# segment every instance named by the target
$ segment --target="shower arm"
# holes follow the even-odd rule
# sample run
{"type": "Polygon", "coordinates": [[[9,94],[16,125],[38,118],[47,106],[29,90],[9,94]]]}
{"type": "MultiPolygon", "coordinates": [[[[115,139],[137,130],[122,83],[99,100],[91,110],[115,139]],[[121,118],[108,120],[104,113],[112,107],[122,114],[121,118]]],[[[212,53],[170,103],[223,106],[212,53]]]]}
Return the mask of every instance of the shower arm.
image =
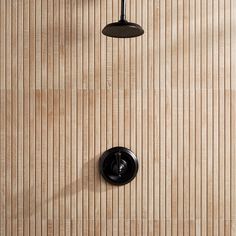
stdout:
{"type": "Polygon", "coordinates": [[[121,21],[125,21],[126,19],[126,0],[121,0],[121,14],[120,19],[121,21]]]}

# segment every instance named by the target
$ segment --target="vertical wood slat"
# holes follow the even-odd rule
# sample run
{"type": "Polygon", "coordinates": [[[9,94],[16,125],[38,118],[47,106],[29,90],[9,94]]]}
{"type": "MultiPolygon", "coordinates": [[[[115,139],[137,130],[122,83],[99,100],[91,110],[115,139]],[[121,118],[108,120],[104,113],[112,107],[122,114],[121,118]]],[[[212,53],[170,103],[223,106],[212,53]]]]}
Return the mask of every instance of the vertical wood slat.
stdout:
{"type": "Polygon", "coordinates": [[[77,38],[77,2],[75,1],[71,1],[71,57],[71,88],[72,92],[71,97],[71,235],[77,235],[77,219],[78,221],[77,214],[77,194],[76,196],[77,188],[77,172],[78,174],[77,167],[77,132],[78,134],[77,125],[77,103],[77,64],[76,66],[77,60],[77,45],[72,42],[76,42],[77,38]]]}
{"type": "MultiPolygon", "coordinates": [[[[47,77],[48,89],[48,94],[47,101],[48,105],[47,112],[47,120],[48,124],[47,131],[48,138],[47,143],[48,149],[47,156],[48,154],[47,165],[47,170],[48,172],[47,177],[48,187],[47,185],[48,190],[47,197],[48,205],[47,212],[48,210],[47,221],[47,234],[49,235],[53,235],[54,233],[53,216],[53,207],[54,201],[48,199],[53,199],[53,185],[54,181],[49,181],[54,179],[54,175],[53,177],[54,171],[53,172],[54,164],[54,159],[53,155],[54,145],[53,141],[54,125],[54,78],[53,73],[54,67],[53,63],[54,57],[54,47],[53,31],[47,31],[48,38],[47,39],[47,60],[48,68],[47,72],[48,78],[47,77]]],[[[53,20],[54,16],[54,7],[52,2],[48,2],[48,6],[47,4],[49,15],[48,13],[47,24],[47,30],[49,26],[54,24],[53,20]]]]}
{"type": "Polygon", "coordinates": [[[1,198],[0,207],[0,233],[4,235],[5,234],[6,236],[6,220],[7,222],[6,213],[6,206],[5,208],[6,202],[6,157],[6,98],[5,94],[7,90],[6,89],[6,83],[5,85],[6,77],[6,69],[5,65],[6,55],[6,40],[5,36],[6,32],[6,3],[5,1],[1,1],[1,13],[0,20],[1,18],[0,24],[1,28],[0,41],[0,55],[1,59],[0,64],[0,90],[1,94],[0,101],[1,112],[0,119],[0,125],[1,129],[0,138],[0,159],[1,163],[0,166],[1,170],[0,191],[0,200],[1,198]]]}
{"type": "Polygon", "coordinates": [[[29,123],[29,117],[30,113],[29,106],[30,102],[29,91],[29,80],[30,82],[29,73],[29,49],[28,51],[29,45],[29,1],[25,1],[23,5],[23,90],[22,88],[23,96],[23,114],[22,112],[23,118],[23,156],[22,154],[23,160],[23,189],[22,193],[23,199],[23,214],[27,216],[24,220],[23,225],[24,231],[24,235],[29,235],[29,166],[30,162],[29,155],[29,128],[30,130],[29,123]]]}
{"type": "Polygon", "coordinates": [[[231,235],[235,234],[236,232],[236,198],[235,200],[236,192],[236,184],[234,180],[235,180],[236,176],[234,169],[235,167],[236,169],[236,161],[234,157],[236,153],[236,147],[234,144],[236,141],[236,131],[235,133],[236,127],[235,122],[233,122],[236,116],[236,110],[235,106],[236,98],[236,83],[234,79],[233,78],[235,77],[236,73],[236,69],[233,65],[233,61],[235,60],[236,56],[236,33],[235,29],[236,21],[236,3],[233,1],[231,1],[230,9],[231,27],[230,26],[231,35],[230,39],[231,39],[230,43],[231,51],[230,62],[231,68],[230,80],[231,104],[230,109],[231,118],[230,116],[231,121],[230,124],[232,133],[231,134],[230,151],[231,157],[231,189],[232,187],[231,194],[231,218],[232,222],[231,231],[231,235]]]}
{"type": "MultiPolygon", "coordinates": [[[[100,76],[100,88],[101,92],[100,97],[100,147],[100,155],[105,149],[106,151],[106,135],[107,129],[106,125],[107,119],[106,113],[107,109],[106,102],[107,104],[106,93],[106,61],[107,59],[106,54],[106,50],[107,42],[106,37],[104,37],[100,36],[101,44],[101,49],[100,51],[101,55],[100,64],[100,71],[101,69],[100,76]]],[[[101,196],[101,200],[100,204],[101,208],[101,227],[100,232],[101,230],[101,236],[106,235],[107,227],[107,223],[108,223],[106,219],[107,218],[106,201],[106,183],[101,177],[101,190],[100,188],[101,196]]],[[[100,17],[100,31],[105,26],[107,21],[106,17],[107,3],[106,1],[100,1],[101,6],[100,17]]],[[[122,205],[119,206],[122,207],[122,205]]]]}
{"type": "MultiPolygon", "coordinates": [[[[78,118],[76,123],[77,125],[77,143],[76,141],[77,149],[78,151],[76,156],[77,162],[77,173],[76,177],[77,181],[76,180],[77,193],[76,198],[77,196],[77,219],[78,219],[77,223],[77,227],[76,227],[78,236],[83,234],[83,223],[82,219],[83,215],[83,193],[82,189],[83,185],[83,170],[82,166],[83,162],[83,158],[78,158],[83,156],[83,139],[82,141],[83,133],[83,78],[83,57],[77,57],[78,60],[76,64],[77,70],[77,96],[78,94],[77,103],[77,107],[76,107],[78,118]]],[[[77,48],[76,51],[77,55],[82,54],[83,45],[82,41],[83,31],[83,14],[82,1],[78,1],[77,10],[77,29],[78,31],[76,35],[77,39],[80,44],[77,44],[77,48]]]]}
{"type": "Polygon", "coordinates": [[[201,82],[201,151],[200,149],[201,157],[201,176],[202,174],[201,182],[201,209],[202,207],[201,215],[201,235],[207,235],[207,183],[207,169],[208,165],[207,160],[207,116],[208,110],[207,97],[208,91],[207,74],[207,29],[206,31],[207,25],[207,1],[202,1],[201,4],[201,60],[201,66],[200,70],[201,82]]]}
{"type": "MultiPolygon", "coordinates": [[[[94,127],[94,157],[95,179],[100,179],[101,177],[99,171],[96,167],[98,162],[101,151],[101,124],[101,118],[100,114],[101,110],[101,93],[102,95],[101,88],[101,39],[100,35],[101,27],[101,16],[100,18],[101,10],[101,2],[97,0],[94,4],[95,11],[94,21],[95,25],[94,26],[94,43],[97,47],[94,47],[94,94],[94,101],[95,111],[94,118],[95,122],[94,127]]],[[[101,182],[94,185],[94,192],[95,190],[94,201],[94,225],[95,229],[94,234],[100,236],[101,234],[101,229],[103,226],[101,223],[101,211],[102,213],[101,204],[101,182]]]]}
{"type": "Polygon", "coordinates": [[[184,218],[183,216],[184,222],[184,235],[188,235],[190,234],[189,230],[190,226],[189,216],[190,202],[189,190],[190,186],[189,183],[190,175],[189,177],[190,171],[189,173],[190,167],[190,160],[189,156],[190,156],[189,146],[190,132],[189,133],[190,126],[189,128],[190,122],[190,110],[189,112],[190,104],[190,95],[189,80],[190,76],[189,69],[190,45],[189,40],[190,40],[189,36],[190,32],[189,33],[190,27],[190,15],[189,8],[190,10],[190,5],[189,1],[184,1],[184,24],[183,28],[184,32],[183,38],[184,42],[184,56],[183,60],[184,72],[183,84],[184,82],[183,89],[183,101],[184,99],[183,106],[183,110],[184,114],[183,115],[184,127],[183,136],[184,134],[183,145],[184,149],[183,164],[184,171],[183,175],[184,181],[183,186],[184,184],[184,218]]]}
{"type": "Polygon", "coordinates": [[[154,5],[154,1],[149,1],[148,6],[147,13],[149,17],[147,20],[147,26],[148,34],[147,38],[148,52],[148,73],[147,71],[148,77],[148,86],[147,91],[149,91],[148,96],[148,114],[149,114],[147,118],[149,126],[148,129],[148,141],[147,145],[148,153],[148,167],[147,165],[148,172],[147,176],[148,186],[148,215],[147,219],[148,235],[154,235],[154,193],[154,156],[154,125],[154,68],[153,70],[154,64],[154,29],[153,25],[154,17],[154,13],[153,9],[154,5]]]}
{"type": "Polygon", "coordinates": [[[189,168],[190,176],[189,175],[190,186],[189,190],[190,194],[189,218],[190,222],[190,230],[189,235],[195,235],[196,223],[196,195],[195,180],[196,176],[195,165],[196,155],[195,150],[196,138],[195,134],[196,128],[195,124],[196,118],[196,97],[195,93],[196,83],[195,75],[196,63],[195,49],[196,41],[195,16],[195,0],[191,0],[189,4],[190,4],[190,13],[189,11],[190,19],[190,39],[189,46],[190,50],[189,61],[189,79],[190,101],[189,120],[190,118],[189,124],[190,128],[189,132],[189,154],[190,164],[189,168]]]}
{"type": "Polygon", "coordinates": [[[184,161],[183,154],[184,156],[183,143],[184,138],[183,129],[183,117],[184,113],[183,108],[183,90],[184,92],[183,85],[184,87],[183,75],[184,71],[183,70],[184,54],[183,56],[184,48],[184,15],[183,9],[184,11],[184,1],[182,0],[178,2],[178,17],[177,15],[178,23],[178,30],[177,34],[178,36],[177,41],[178,53],[177,66],[178,64],[177,73],[177,77],[178,81],[177,86],[177,115],[178,119],[177,124],[177,136],[178,134],[177,141],[178,139],[177,144],[178,172],[178,205],[177,203],[178,211],[178,234],[183,236],[184,232],[184,204],[184,200],[183,196],[184,188],[184,180],[183,171],[184,161]]]}
{"type": "Polygon", "coordinates": [[[59,25],[60,25],[58,29],[59,31],[59,64],[59,115],[59,143],[60,147],[59,152],[59,189],[60,187],[59,198],[60,202],[59,203],[59,217],[60,215],[59,224],[59,231],[60,235],[65,235],[65,1],[60,0],[59,5],[59,25]]]}
{"type": "Polygon", "coordinates": [[[17,37],[17,4],[15,3],[11,5],[11,19],[12,25],[11,30],[12,28],[11,35],[11,50],[12,54],[11,69],[11,74],[12,78],[11,82],[12,88],[12,138],[11,142],[13,147],[11,151],[12,151],[12,183],[11,187],[12,195],[12,218],[13,216],[11,231],[16,234],[17,230],[17,223],[18,221],[16,217],[18,212],[17,210],[18,206],[17,201],[18,200],[17,195],[18,188],[17,183],[17,155],[18,151],[17,138],[17,117],[18,119],[17,112],[17,78],[18,80],[17,71],[17,65],[18,67],[17,60],[17,42],[18,44],[17,37]]]}
{"type": "MultiPolygon", "coordinates": [[[[136,39],[137,46],[136,44],[136,100],[137,98],[136,105],[136,131],[137,129],[136,138],[136,155],[141,157],[142,156],[142,113],[142,108],[141,104],[142,100],[142,66],[140,66],[142,63],[142,51],[141,42],[142,38],[140,37],[136,39]]],[[[136,181],[137,181],[136,187],[137,197],[136,202],[137,200],[136,209],[137,213],[136,217],[137,221],[136,228],[136,234],[138,235],[142,235],[142,193],[141,195],[142,187],[142,167],[141,168],[139,167],[139,173],[138,173],[136,181]]],[[[136,4],[136,22],[141,25],[141,0],[138,0],[136,4]]],[[[141,158],[139,160],[139,165],[140,167],[143,163],[143,159],[141,158]]],[[[122,134],[123,133],[119,133],[119,139],[122,134]]],[[[119,91],[120,89],[121,84],[119,82],[119,91]]],[[[119,96],[119,105],[121,101],[119,96]]]]}
{"type": "Polygon", "coordinates": [[[212,93],[213,84],[213,48],[213,1],[208,1],[207,3],[208,15],[206,21],[207,19],[207,26],[206,26],[208,30],[207,39],[207,68],[207,105],[207,159],[207,212],[207,231],[208,235],[213,235],[213,147],[212,149],[213,141],[213,91],[212,93]]]}
{"type": "Polygon", "coordinates": [[[213,210],[214,214],[213,223],[213,230],[214,234],[219,235],[218,228],[219,230],[219,181],[218,177],[219,171],[219,125],[218,127],[219,121],[219,117],[218,119],[219,113],[219,86],[218,88],[219,82],[219,73],[218,75],[219,68],[218,70],[219,64],[218,65],[219,57],[219,31],[218,27],[219,21],[218,15],[219,9],[218,2],[214,2],[213,7],[213,23],[214,21],[213,30],[213,59],[214,57],[213,64],[213,147],[216,146],[218,147],[213,149],[214,160],[213,167],[214,178],[213,183],[213,210]]]}
{"type": "Polygon", "coordinates": [[[35,104],[36,108],[35,114],[36,118],[36,126],[35,130],[36,136],[36,148],[35,152],[36,162],[36,167],[37,165],[35,176],[36,181],[35,182],[36,187],[35,210],[36,211],[35,216],[35,221],[37,222],[36,227],[36,235],[41,235],[42,231],[42,212],[41,208],[42,204],[41,198],[42,186],[41,178],[42,174],[41,172],[42,168],[42,160],[41,156],[42,150],[42,125],[41,121],[42,115],[42,107],[41,96],[42,98],[41,90],[42,68],[41,61],[42,63],[41,50],[41,33],[38,33],[42,31],[41,18],[41,13],[42,15],[41,8],[41,0],[37,0],[36,3],[36,9],[38,9],[35,13],[35,20],[36,40],[35,44],[36,50],[36,60],[35,58],[36,64],[36,102],[35,100],[36,106],[35,104]]]}
{"type": "Polygon", "coordinates": [[[195,148],[196,156],[196,179],[195,177],[196,183],[196,235],[200,234],[201,236],[202,232],[202,206],[201,208],[202,200],[202,164],[201,166],[202,160],[201,154],[202,146],[201,138],[202,124],[201,116],[202,114],[202,102],[201,98],[202,86],[201,67],[202,69],[201,56],[202,41],[201,38],[201,1],[196,1],[196,13],[195,17],[196,23],[196,43],[195,47],[196,53],[196,112],[196,118],[195,116],[196,122],[196,129],[195,133],[196,137],[196,144],[195,148]]]}
{"type": "Polygon", "coordinates": [[[31,1],[29,4],[29,46],[31,49],[29,53],[29,79],[30,77],[29,85],[30,95],[29,93],[30,101],[30,108],[29,106],[30,113],[30,117],[29,126],[30,124],[29,133],[30,146],[29,149],[29,156],[30,160],[29,167],[29,179],[30,177],[29,186],[29,197],[30,199],[29,206],[30,224],[29,235],[36,235],[36,197],[36,165],[36,134],[35,136],[36,128],[36,91],[35,93],[36,87],[36,26],[36,19],[35,15],[36,5],[36,1],[31,1]]]}
{"type": "MultiPolygon", "coordinates": [[[[136,38],[135,40],[131,40],[130,47],[130,107],[131,111],[130,118],[130,147],[135,153],[137,149],[136,142],[136,128],[135,130],[136,124],[136,90],[133,88],[136,88],[136,67],[135,60],[131,60],[131,58],[135,58],[136,52],[136,47],[137,43],[136,38]]],[[[130,189],[130,235],[132,236],[136,235],[136,220],[135,222],[136,216],[137,196],[136,192],[137,180],[136,178],[131,184],[130,189]]],[[[136,21],[136,6],[135,1],[131,1],[129,4],[135,6],[131,9],[130,14],[130,18],[132,21],[136,21]]],[[[118,84],[115,84],[116,87],[116,91],[118,91],[118,84]]],[[[117,63],[116,60],[115,63],[117,63]]]]}
{"type": "Polygon", "coordinates": [[[225,235],[225,158],[226,160],[225,153],[225,114],[226,116],[225,109],[225,73],[224,75],[225,67],[225,26],[224,28],[225,22],[225,1],[221,0],[220,2],[219,0],[219,89],[220,87],[219,94],[219,143],[224,143],[221,145],[219,145],[219,167],[220,165],[219,172],[219,235],[225,235]]]}
{"type": "Polygon", "coordinates": [[[41,151],[42,168],[41,172],[42,172],[41,178],[42,188],[41,196],[42,204],[41,202],[42,212],[42,234],[47,235],[48,233],[48,208],[49,204],[48,197],[48,156],[49,147],[48,144],[48,132],[49,128],[48,117],[48,100],[49,96],[48,89],[48,82],[49,78],[48,73],[49,72],[48,59],[48,16],[47,12],[48,10],[48,5],[46,0],[42,0],[42,17],[41,21],[42,29],[41,41],[42,45],[41,49],[42,63],[42,77],[41,81],[42,85],[41,96],[42,94],[41,101],[42,117],[41,121],[42,135],[42,153],[41,151]]]}
{"type": "Polygon", "coordinates": [[[144,27],[145,35],[136,39],[108,39],[100,33],[105,24],[118,19],[120,7],[119,1],[97,0],[56,0],[52,1],[40,0],[1,0],[0,21],[0,139],[0,235],[181,235],[234,235],[236,231],[235,150],[236,87],[235,82],[235,46],[236,6],[233,0],[206,1],[186,0],[173,1],[169,0],[162,1],[156,0],[149,1],[133,0],[127,2],[127,19],[140,24],[144,27]],[[110,185],[103,180],[98,171],[99,156],[107,149],[117,145],[129,147],[139,158],[140,166],[137,178],[129,185],[118,187],[110,185]]]}
{"type": "MultiPolygon", "coordinates": [[[[7,220],[6,223],[6,235],[11,235],[12,221],[7,219],[10,219],[11,219],[12,206],[11,202],[12,194],[11,186],[12,180],[11,175],[12,177],[12,147],[11,143],[12,135],[12,107],[11,105],[6,107],[6,156],[9,156],[6,160],[6,171],[7,169],[6,176],[7,183],[6,186],[6,207],[7,205],[6,214],[7,220]]],[[[6,75],[6,89],[10,91],[6,93],[6,104],[12,104],[12,93],[11,91],[12,85],[11,77],[12,79],[11,70],[11,20],[10,18],[6,18],[6,28],[10,30],[6,32],[6,71],[9,71],[6,75]]],[[[9,2],[6,2],[6,14],[11,16],[11,1],[7,1],[9,2]]]]}
{"type": "Polygon", "coordinates": [[[72,92],[71,64],[71,34],[72,30],[71,25],[71,1],[65,1],[65,65],[65,78],[64,76],[65,84],[65,203],[64,201],[65,207],[65,235],[71,235],[72,222],[71,217],[71,198],[72,194],[71,190],[72,186],[71,181],[71,141],[72,143],[71,136],[71,122],[72,124],[71,115],[71,109],[72,105],[71,104],[73,90],[72,92]]]}
{"type": "MultiPolygon", "coordinates": [[[[171,19],[172,29],[171,60],[171,79],[172,77],[171,86],[172,90],[171,97],[171,102],[173,109],[171,107],[171,120],[172,118],[171,127],[171,140],[172,144],[171,153],[172,161],[171,182],[171,192],[172,190],[171,199],[171,209],[172,219],[171,221],[172,235],[177,235],[178,233],[178,176],[178,155],[177,151],[178,145],[178,110],[176,109],[178,105],[178,50],[177,45],[178,47],[178,11],[172,11],[172,15],[171,19]]],[[[172,1],[172,9],[177,9],[178,5],[178,1],[172,1]]]]}
{"type": "MultiPolygon", "coordinates": [[[[112,40],[113,53],[112,54],[112,109],[113,113],[112,122],[112,146],[118,146],[119,142],[119,115],[118,104],[119,104],[118,100],[119,92],[118,94],[119,74],[119,63],[117,55],[118,53],[119,47],[118,40],[112,40]]],[[[119,231],[118,226],[119,228],[119,218],[118,220],[119,214],[119,203],[118,205],[119,198],[118,194],[119,189],[113,186],[112,191],[112,232],[114,236],[118,236],[119,231]]],[[[112,19],[114,22],[117,18],[117,15],[119,15],[119,6],[120,2],[119,1],[113,0],[112,3],[112,19]]]]}
{"type": "Polygon", "coordinates": [[[166,130],[165,108],[166,100],[165,102],[166,92],[166,72],[165,68],[166,56],[166,47],[165,43],[166,29],[166,21],[165,23],[166,15],[166,6],[165,2],[160,2],[160,56],[160,111],[159,109],[160,117],[160,143],[159,147],[160,151],[160,202],[160,235],[165,235],[166,233],[166,193],[166,158],[165,160],[166,152],[165,154],[166,148],[166,142],[165,144],[166,136],[165,138],[166,130]]]}
{"type": "Polygon", "coordinates": [[[231,180],[231,151],[230,153],[231,145],[231,135],[234,130],[231,130],[231,111],[230,107],[231,101],[231,60],[230,56],[231,52],[231,37],[230,39],[231,32],[230,27],[231,23],[231,4],[230,6],[231,1],[226,0],[224,5],[225,9],[224,13],[225,19],[224,30],[225,28],[225,39],[224,37],[225,43],[224,65],[225,69],[224,71],[225,83],[225,141],[225,196],[225,213],[224,217],[225,221],[225,235],[233,235],[231,232],[231,228],[232,224],[230,218],[231,220],[231,186],[230,188],[231,180]]]}
{"type": "MultiPolygon", "coordinates": [[[[53,158],[52,156],[53,162],[53,171],[52,175],[53,181],[53,195],[56,195],[52,202],[53,206],[53,234],[58,235],[60,231],[59,223],[60,215],[59,205],[60,201],[59,200],[59,196],[58,192],[60,192],[59,180],[60,174],[59,172],[60,168],[59,162],[60,158],[60,139],[59,137],[60,133],[60,129],[59,124],[60,120],[59,115],[60,117],[60,102],[59,95],[60,97],[59,84],[59,41],[59,30],[55,30],[53,33],[53,112],[53,158]]],[[[59,0],[54,1],[53,10],[53,27],[57,29],[59,26],[59,0]]],[[[54,196],[50,196],[51,199],[54,196]]]]}
{"type": "Polygon", "coordinates": [[[159,55],[160,46],[160,1],[155,1],[154,4],[154,23],[153,21],[154,27],[154,63],[153,67],[154,73],[154,109],[154,164],[154,217],[154,234],[160,234],[160,151],[159,147],[160,143],[160,53],[159,55]]]}
{"type": "Polygon", "coordinates": [[[23,69],[24,55],[24,40],[23,38],[24,34],[23,29],[24,31],[24,20],[23,22],[24,15],[23,17],[24,11],[24,6],[23,2],[19,2],[17,15],[18,19],[17,23],[18,29],[18,59],[17,57],[18,65],[18,99],[17,97],[18,108],[17,113],[18,111],[18,121],[17,125],[18,137],[17,143],[18,142],[17,170],[18,178],[18,184],[17,182],[18,188],[18,192],[17,196],[18,204],[18,213],[17,217],[19,217],[18,220],[18,235],[24,235],[24,182],[24,172],[23,168],[24,160],[24,150],[23,146],[24,140],[24,129],[23,125],[24,121],[23,117],[24,107],[23,101],[24,89],[24,78],[23,73],[24,73],[23,69]]]}
{"type": "Polygon", "coordinates": [[[166,216],[166,235],[171,235],[172,229],[172,200],[172,195],[167,193],[171,192],[172,184],[172,161],[171,157],[172,145],[172,138],[171,140],[172,131],[171,127],[172,121],[172,72],[171,68],[172,62],[172,46],[171,42],[172,22],[172,8],[172,1],[167,0],[165,4],[166,9],[165,24],[165,57],[165,104],[164,108],[165,116],[164,114],[165,120],[165,140],[164,138],[165,146],[165,157],[164,155],[165,161],[164,165],[165,171],[165,177],[166,181],[165,184],[165,188],[166,193],[165,200],[166,208],[165,206],[166,216]]]}
{"type": "MultiPolygon", "coordinates": [[[[142,8],[141,15],[142,22],[142,26],[146,29],[146,34],[142,38],[142,53],[141,57],[142,67],[142,85],[141,83],[142,89],[141,93],[142,95],[142,101],[141,105],[142,113],[141,117],[142,121],[142,140],[141,138],[142,146],[142,150],[141,154],[142,158],[142,166],[141,164],[142,172],[142,235],[148,235],[148,221],[147,223],[148,217],[148,163],[149,159],[148,152],[148,131],[149,127],[148,120],[148,84],[150,79],[148,76],[148,36],[149,32],[147,18],[148,13],[147,11],[148,5],[148,1],[144,0],[143,2],[147,7],[142,8]]],[[[129,116],[125,114],[125,117],[129,116]]]]}
{"type": "MultiPolygon", "coordinates": [[[[106,103],[103,105],[106,105],[106,115],[105,113],[106,119],[106,149],[108,149],[112,147],[112,139],[113,131],[112,127],[113,123],[112,121],[112,117],[107,114],[111,114],[113,110],[112,103],[113,92],[112,87],[113,80],[112,61],[113,39],[111,38],[106,38],[106,50],[105,48],[106,54],[106,64],[102,65],[105,66],[106,71],[106,75],[104,78],[106,85],[106,103]]],[[[106,230],[106,234],[111,236],[112,232],[112,226],[113,222],[112,215],[113,210],[112,203],[112,186],[108,184],[106,184],[106,223],[107,221],[106,230]]],[[[106,0],[106,22],[110,22],[112,21],[112,5],[113,1],[106,0]]]]}

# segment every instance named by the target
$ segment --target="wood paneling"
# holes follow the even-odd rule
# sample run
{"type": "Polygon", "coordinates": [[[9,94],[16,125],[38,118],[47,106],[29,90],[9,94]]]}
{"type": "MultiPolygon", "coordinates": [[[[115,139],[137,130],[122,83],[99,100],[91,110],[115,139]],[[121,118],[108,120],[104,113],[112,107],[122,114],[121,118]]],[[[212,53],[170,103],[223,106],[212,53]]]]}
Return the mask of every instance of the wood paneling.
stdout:
{"type": "Polygon", "coordinates": [[[0,227],[0,235],[76,235],[81,236],[98,235],[187,235],[236,236],[236,63],[236,0],[127,0],[127,18],[142,25],[145,30],[144,36],[134,39],[111,39],[102,35],[101,31],[107,22],[118,20],[120,4],[118,0],[0,0],[0,227]],[[102,179],[98,171],[98,159],[106,149],[117,145],[130,147],[139,158],[140,168],[137,177],[130,184],[120,187],[111,186],[102,179]]]}

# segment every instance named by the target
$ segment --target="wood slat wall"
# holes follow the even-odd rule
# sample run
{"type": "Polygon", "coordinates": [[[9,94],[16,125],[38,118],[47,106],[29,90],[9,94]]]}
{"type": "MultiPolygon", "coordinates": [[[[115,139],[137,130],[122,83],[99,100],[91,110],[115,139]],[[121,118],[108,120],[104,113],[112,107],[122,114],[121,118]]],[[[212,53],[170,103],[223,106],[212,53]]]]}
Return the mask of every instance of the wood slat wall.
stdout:
{"type": "Polygon", "coordinates": [[[236,0],[127,0],[127,18],[142,25],[145,30],[144,36],[134,39],[111,39],[102,35],[101,30],[107,23],[118,19],[120,4],[118,0],[0,0],[0,235],[76,235],[80,236],[93,235],[121,236],[126,235],[181,235],[236,236],[236,43],[236,0]],[[111,186],[102,179],[98,171],[98,159],[106,149],[117,145],[130,147],[139,158],[140,168],[136,179],[122,187],[111,186]]]}

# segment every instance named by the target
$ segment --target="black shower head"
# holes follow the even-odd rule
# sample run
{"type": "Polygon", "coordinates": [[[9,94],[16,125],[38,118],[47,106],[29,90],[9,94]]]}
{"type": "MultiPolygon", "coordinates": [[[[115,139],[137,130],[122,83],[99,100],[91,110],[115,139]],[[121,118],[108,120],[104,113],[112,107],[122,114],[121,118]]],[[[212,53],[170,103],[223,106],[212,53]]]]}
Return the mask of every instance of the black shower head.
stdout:
{"type": "Polygon", "coordinates": [[[120,21],[113,23],[109,24],[106,26],[104,28],[102,32],[105,35],[109,37],[122,38],[129,38],[141,36],[144,32],[144,31],[141,26],[135,23],[132,23],[125,20],[120,20],[120,21]]]}
{"type": "Polygon", "coordinates": [[[111,23],[105,26],[103,30],[102,31],[103,34],[109,37],[122,38],[129,38],[141,36],[143,33],[144,35],[144,31],[141,26],[135,23],[129,22],[126,20],[126,16],[125,11],[126,5],[125,0],[121,0],[121,13],[120,20],[117,22],[111,23]]]}

